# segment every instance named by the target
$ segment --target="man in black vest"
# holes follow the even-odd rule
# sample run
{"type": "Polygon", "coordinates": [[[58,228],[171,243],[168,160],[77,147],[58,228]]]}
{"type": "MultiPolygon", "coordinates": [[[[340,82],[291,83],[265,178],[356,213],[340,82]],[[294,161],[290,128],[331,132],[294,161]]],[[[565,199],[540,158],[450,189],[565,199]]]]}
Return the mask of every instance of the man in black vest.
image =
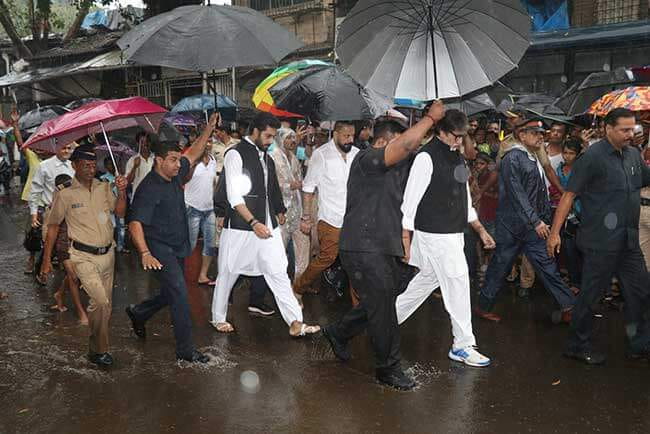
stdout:
{"type": "Polygon", "coordinates": [[[212,307],[212,324],[219,332],[228,333],[235,330],[226,320],[229,295],[239,275],[263,276],[275,298],[282,317],[289,326],[289,334],[295,337],[318,332],[321,327],[304,325],[301,307],[293,293],[287,273],[288,263],[279,225],[285,223],[285,209],[273,161],[267,154],[268,147],[273,143],[279,123],[275,117],[267,113],[259,113],[253,121],[251,135],[246,137],[238,144],[230,148],[225,155],[222,179],[225,185],[228,204],[220,243],[217,284],[214,291],[212,307]]]}
{"type": "Polygon", "coordinates": [[[454,342],[448,354],[448,358],[476,367],[484,367],[490,365],[490,360],[475,349],[476,341],[472,330],[469,271],[464,252],[464,230],[469,222],[478,234],[486,248],[494,248],[494,241],[479,221],[477,214],[472,206],[469,191],[469,170],[463,157],[459,151],[468,130],[467,116],[458,110],[449,110],[437,126],[437,135],[421,149],[413,164],[404,195],[402,225],[406,251],[411,253],[409,263],[420,270],[396,301],[397,319],[401,325],[428,297],[436,288],[440,287],[445,307],[451,319],[454,342]],[[413,239],[409,249],[411,234],[413,239]]]}
{"type": "Polygon", "coordinates": [[[375,141],[373,146],[359,152],[352,163],[348,182],[346,210],[340,240],[340,256],[343,266],[360,298],[360,303],[346,314],[341,320],[324,328],[323,334],[329,341],[335,355],[344,362],[351,358],[346,344],[350,339],[367,329],[375,355],[376,377],[379,382],[401,390],[410,390],[416,385],[401,369],[399,347],[399,333],[395,310],[395,300],[399,286],[400,260],[405,255],[401,240],[400,207],[404,184],[408,174],[409,156],[417,149],[427,131],[444,115],[444,108],[441,103],[434,103],[421,121],[404,133],[402,127],[394,121],[376,123],[374,130],[375,141]]]}
{"type": "Polygon", "coordinates": [[[481,290],[478,306],[475,310],[476,315],[484,319],[496,322],[500,322],[501,317],[492,312],[496,299],[504,278],[510,271],[517,255],[524,253],[549,292],[553,295],[561,308],[561,322],[569,322],[575,297],[561,277],[556,262],[546,254],[546,241],[549,234],[551,217],[551,209],[542,166],[536,156],[537,150],[542,146],[545,129],[540,119],[523,119],[515,126],[514,141],[511,148],[504,154],[499,167],[499,201],[497,209],[496,251],[488,266],[485,285],[481,290]]]}

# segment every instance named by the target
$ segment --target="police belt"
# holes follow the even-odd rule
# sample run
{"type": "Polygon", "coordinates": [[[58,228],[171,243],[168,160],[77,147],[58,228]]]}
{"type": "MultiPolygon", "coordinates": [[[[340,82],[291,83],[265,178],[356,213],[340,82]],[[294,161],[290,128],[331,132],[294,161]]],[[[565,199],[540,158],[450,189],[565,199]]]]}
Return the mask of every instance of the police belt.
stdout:
{"type": "Polygon", "coordinates": [[[113,244],[103,247],[97,247],[86,245],[77,241],[72,241],[72,246],[77,250],[88,253],[96,255],[103,255],[109,252],[113,244]]]}
{"type": "Polygon", "coordinates": [[[641,197],[640,200],[641,207],[642,206],[650,206],[650,199],[641,197]]]}

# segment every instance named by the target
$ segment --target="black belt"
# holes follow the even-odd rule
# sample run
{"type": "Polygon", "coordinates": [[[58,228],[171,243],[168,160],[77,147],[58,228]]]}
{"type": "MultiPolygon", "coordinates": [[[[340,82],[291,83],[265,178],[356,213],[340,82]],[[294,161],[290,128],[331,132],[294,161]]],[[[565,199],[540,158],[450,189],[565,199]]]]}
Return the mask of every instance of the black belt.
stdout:
{"type": "Polygon", "coordinates": [[[113,244],[103,247],[97,247],[86,245],[77,241],[72,241],[72,246],[77,250],[88,253],[96,255],[103,255],[109,252],[113,244]]]}
{"type": "Polygon", "coordinates": [[[644,198],[642,197],[640,200],[641,207],[642,206],[650,206],[650,199],[644,198]]]}

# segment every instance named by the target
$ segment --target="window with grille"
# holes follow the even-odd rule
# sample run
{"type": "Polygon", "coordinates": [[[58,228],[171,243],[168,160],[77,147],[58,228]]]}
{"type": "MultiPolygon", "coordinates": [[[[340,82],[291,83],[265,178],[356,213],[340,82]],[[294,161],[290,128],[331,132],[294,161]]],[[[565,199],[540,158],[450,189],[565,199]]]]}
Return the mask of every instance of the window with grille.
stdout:
{"type": "Polygon", "coordinates": [[[612,24],[647,19],[650,0],[573,0],[572,5],[571,24],[575,27],[585,27],[595,25],[599,25],[612,24]]]}

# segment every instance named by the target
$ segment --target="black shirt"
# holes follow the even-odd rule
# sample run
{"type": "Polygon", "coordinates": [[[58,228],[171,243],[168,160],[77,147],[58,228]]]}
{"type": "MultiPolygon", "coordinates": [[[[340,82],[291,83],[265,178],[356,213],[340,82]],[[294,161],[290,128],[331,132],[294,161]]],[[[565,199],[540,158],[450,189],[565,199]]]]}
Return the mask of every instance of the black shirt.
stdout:
{"type": "Polygon", "coordinates": [[[371,148],[359,152],[352,163],[348,180],[346,210],[339,243],[340,250],[349,251],[380,253],[400,257],[404,254],[401,239],[401,224],[402,214],[400,208],[412,158],[403,161],[391,167],[385,167],[385,148],[371,148]]]}
{"type": "Polygon", "coordinates": [[[574,165],[567,189],[580,197],[582,212],[578,240],[579,246],[584,249],[607,250],[616,250],[639,247],[640,188],[650,184],[650,170],[641,159],[640,153],[636,148],[626,147],[620,153],[605,139],[592,145],[584,154],[580,156],[574,165]]]}
{"type": "Polygon", "coordinates": [[[142,224],[146,241],[154,256],[159,247],[171,248],[176,257],[184,257],[190,255],[189,234],[183,188],[183,181],[190,172],[190,164],[187,158],[181,157],[180,162],[181,166],[177,175],[169,181],[165,180],[153,168],[137,188],[129,215],[129,221],[138,221],[142,224]]]}

